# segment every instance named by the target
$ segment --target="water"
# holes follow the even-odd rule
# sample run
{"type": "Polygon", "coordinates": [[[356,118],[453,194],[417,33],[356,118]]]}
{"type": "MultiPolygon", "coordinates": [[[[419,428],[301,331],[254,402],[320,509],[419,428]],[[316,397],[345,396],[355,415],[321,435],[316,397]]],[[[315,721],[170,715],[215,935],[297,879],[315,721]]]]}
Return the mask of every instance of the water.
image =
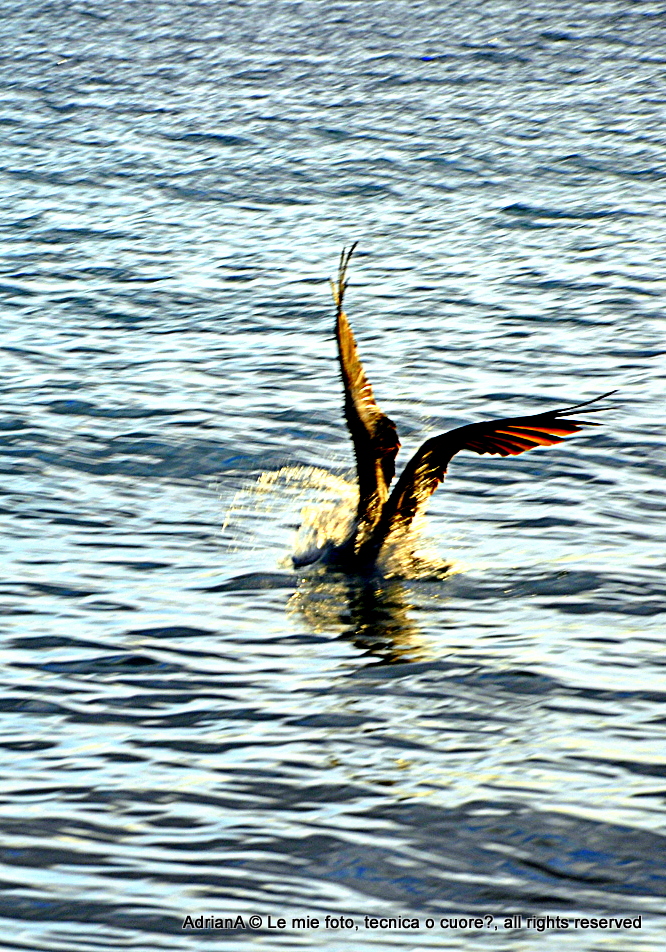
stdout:
{"type": "Polygon", "coordinates": [[[430,3],[99,3],[1,5],[2,394],[0,475],[2,544],[2,948],[34,952],[321,947],[327,949],[658,950],[664,945],[664,508],[663,401],[664,13],[657,3],[430,3]],[[299,525],[339,530],[353,505],[353,464],[342,416],[328,285],[342,245],[357,238],[347,307],[379,404],[398,424],[405,458],[424,438],[465,422],[561,406],[619,389],[602,427],[512,460],[458,455],[429,509],[422,549],[454,569],[361,587],[338,575],[291,569],[299,525]],[[526,916],[641,918],[639,928],[527,927],[526,916]],[[245,929],[197,931],[181,928],[186,916],[244,916],[245,929]],[[419,929],[366,926],[364,916],[419,918],[419,929]],[[483,916],[483,928],[444,928],[447,916],[483,916]],[[324,916],[351,917],[358,930],[324,926],[324,916]],[[291,928],[293,916],[319,917],[319,928],[291,928]],[[258,932],[246,925],[252,912],[264,917],[258,932]]]}

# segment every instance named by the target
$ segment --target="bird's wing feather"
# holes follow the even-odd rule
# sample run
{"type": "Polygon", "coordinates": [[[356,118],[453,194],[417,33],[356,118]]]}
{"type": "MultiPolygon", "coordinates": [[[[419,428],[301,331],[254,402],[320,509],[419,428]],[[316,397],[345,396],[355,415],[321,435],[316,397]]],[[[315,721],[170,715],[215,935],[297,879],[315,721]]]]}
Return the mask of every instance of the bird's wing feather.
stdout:
{"type": "Polygon", "coordinates": [[[347,286],[346,271],[349,260],[356,244],[347,251],[342,251],[337,281],[332,283],[334,300],[337,306],[336,332],[339,360],[345,396],[345,417],[352,438],[356,458],[360,495],[359,508],[366,507],[371,499],[378,499],[382,502],[388,497],[388,488],[395,474],[395,458],[400,446],[395,424],[379,408],[359,357],[355,339],[343,307],[344,292],[347,286]]]}
{"type": "MultiPolygon", "coordinates": [[[[600,425],[591,421],[572,419],[577,410],[610,394],[605,394],[590,401],[575,406],[528,416],[501,419],[466,425],[426,441],[409,461],[390,495],[380,522],[369,544],[378,549],[388,535],[397,529],[408,526],[417,512],[444,478],[451,458],[462,450],[469,450],[478,454],[517,455],[539,446],[547,446],[561,442],[568,436],[586,426],[600,425]]],[[[588,413],[600,412],[602,408],[584,411],[588,413]]]]}

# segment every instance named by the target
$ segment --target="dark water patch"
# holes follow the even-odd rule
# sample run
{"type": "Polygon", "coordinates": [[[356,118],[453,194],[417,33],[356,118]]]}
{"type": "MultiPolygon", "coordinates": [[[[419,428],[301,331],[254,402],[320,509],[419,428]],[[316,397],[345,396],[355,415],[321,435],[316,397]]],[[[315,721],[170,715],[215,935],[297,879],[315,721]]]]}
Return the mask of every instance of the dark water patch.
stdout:
{"type": "Polygon", "coordinates": [[[351,679],[389,681],[401,684],[404,680],[425,677],[425,684],[418,684],[418,690],[401,685],[401,693],[413,693],[414,697],[442,697],[449,683],[465,685],[469,688],[479,688],[490,694],[512,693],[534,695],[538,696],[560,692],[561,686],[557,680],[530,670],[517,670],[500,671],[489,669],[479,662],[461,659],[454,661],[445,660],[419,661],[410,664],[387,667],[371,666],[356,669],[347,676],[351,679]],[[428,684],[433,684],[433,694],[428,693],[428,684]]]}
{"type": "MultiPolygon", "coordinates": [[[[0,848],[0,861],[10,866],[39,867],[50,869],[64,865],[88,865],[92,859],[101,864],[110,861],[110,856],[103,853],[98,853],[93,856],[83,851],[69,850],[61,847],[52,849],[32,847],[30,848],[0,848]]],[[[16,831],[10,829],[6,832],[10,835],[16,831]]]]}
{"type": "MultiPolygon", "coordinates": [[[[617,901],[609,903],[612,894],[660,897],[666,895],[666,877],[660,859],[665,844],[663,835],[621,825],[589,820],[569,814],[535,810],[509,802],[477,801],[449,811],[417,803],[375,808],[368,811],[366,816],[395,822],[414,839],[431,842],[430,856],[437,856],[438,844],[452,838],[461,869],[477,866],[486,870],[503,868],[509,875],[517,873],[522,881],[517,890],[518,894],[535,883],[548,884],[557,896],[563,878],[578,886],[603,886],[603,897],[598,895],[595,900],[617,908],[617,901]]],[[[558,897],[573,904],[594,902],[593,897],[564,892],[558,897]]]]}
{"type": "Polygon", "coordinates": [[[207,132],[195,133],[189,133],[173,134],[165,135],[165,138],[171,141],[176,141],[209,144],[227,147],[246,146],[251,144],[251,140],[237,135],[229,134],[207,132]]]}
{"type": "Polygon", "coordinates": [[[106,266],[92,266],[78,269],[76,272],[66,272],[61,275],[64,278],[71,280],[87,280],[87,276],[98,277],[107,280],[116,281],[123,284],[132,282],[147,283],[153,283],[166,280],[165,276],[153,275],[139,274],[127,268],[123,268],[106,266]]]}
{"type": "Polygon", "coordinates": [[[218,592],[234,592],[264,590],[296,589],[298,585],[298,577],[292,574],[282,573],[254,572],[235,577],[211,587],[207,587],[199,590],[211,593],[218,592]]]}
{"type": "MultiPolygon", "coordinates": [[[[59,516],[52,516],[50,522],[55,525],[69,525],[83,528],[102,529],[109,529],[113,526],[111,522],[105,523],[98,521],[89,519],[59,516]]],[[[37,512],[43,512],[41,509],[37,512]]]]}
{"type": "Polygon", "coordinates": [[[281,643],[286,645],[305,646],[321,644],[319,645],[328,644],[331,640],[329,636],[312,634],[302,634],[298,635],[286,636],[281,638],[281,643]]]}
{"type": "MultiPolygon", "coordinates": [[[[601,758],[582,757],[578,755],[572,755],[573,759],[579,760],[600,765],[604,765],[621,768],[620,769],[646,776],[666,777],[666,763],[655,763],[630,761],[614,758],[601,758]]],[[[666,884],[666,872],[662,872],[662,878],[666,884]]]]}
{"type": "Polygon", "coordinates": [[[41,611],[24,607],[20,602],[17,602],[12,605],[5,605],[0,608],[0,616],[4,616],[8,617],[25,615],[23,616],[42,616],[51,614],[47,610],[41,611]]]}
{"type": "Polygon", "coordinates": [[[167,568],[172,568],[171,564],[167,562],[141,561],[135,561],[121,560],[117,561],[111,560],[107,560],[104,564],[112,566],[116,566],[124,568],[130,571],[143,572],[149,572],[167,568]]]}
{"type": "Polygon", "coordinates": [[[499,209],[504,214],[519,218],[563,220],[592,220],[609,218],[613,219],[636,215],[636,213],[621,209],[567,208],[555,208],[544,206],[535,206],[523,203],[514,203],[499,209]]]}
{"type": "Polygon", "coordinates": [[[140,654],[119,654],[75,661],[57,662],[48,662],[33,664],[14,662],[14,666],[20,668],[34,667],[44,671],[58,672],[68,674],[75,674],[92,675],[99,674],[103,675],[110,671],[131,669],[156,668],[162,671],[173,669],[166,663],[140,654]]]}
{"type": "MultiPolygon", "coordinates": [[[[11,901],[0,901],[0,914],[5,918],[36,922],[66,923],[70,926],[80,923],[88,928],[93,925],[97,927],[101,925],[114,929],[115,935],[109,940],[118,942],[118,931],[135,930],[143,934],[170,934],[181,935],[183,917],[155,911],[149,904],[133,901],[131,909],[124,903],[69,899],[55,899],[41,895],[34,897],[27,895],[14,896],[11,901]]],[[[44,944],[41,949],[46,950],[54,947],[44,944]]],[[[16,948],[27,948],[16,944],[16,948]]]]}
{"type": "Polygon", "coordinates": [[[87,603],[87,609],[91,611],[116,612],[129,612],[140,611],[139,607],[118,601],[96,599],[87,603]]]}
{"type": "Polygon", "coordinates": [[[358,198],[360,199],[368,197],[377,198],[383,197],[387,198],[393,194],[393,190],[389,185],[371,182],[358,182],[332,187],[332,192],[339,198],[358,198]]]}
{"type": "Polygon", "coordinates": [[[446,594],[463,599],[480,600],[497,599],[500,603],[506,599],[529,597],[534,595],[577,594],[598,589],[612,584],[612,576],[587,570],[561,570],[549,572],[515,569],[509,578],[505,578],[494,581],[479,578],[463,573],[451,576],[446,582],[446,594]]]}
{"type": "Polygon", "coordinates": [[[615,599],[603,599],[579,601],[555,602],[542,603],[544,607],[568,614],[580,615],[591,614],[595,615],[614,614],[649,617],[658,615],[666,612],[666,600],[645,600],[639,603],[628,604],[619,597],[615,599]]]}
{"type": "Polygon", "coordinates": [[[51,749],[57,745],[56,742],[32,740],[27,740],[23,741],[13,741],[0,742],[0,748],[18,752],[28,752],[51,749]]]}
{"type": "Polygon", "coordinates": [[[218,633],[208,630],[185,626],[166,626],[142,629],[135,629],[127,631],[128,636],[139,638],[170,639],[179,640],[183,638],[216,636],[218,633]]]}
{"type": "MultiPolygon", "coordinates": [[[[646,703],[660,705],[666,702],[666,692],[651,690],[616,690],[574,686],[559,679],[528,668],[511,668],[507,670],[498,670],[480,661],[463,657],[455,661],[444,660],[418,661],[408,665],[388,666],[368,666],[356,669],[346,677],[351,683],[368,680],[389,683],[392,689],[422,705],[426,701],[431,712],[433,701],[442,701],[462,687],[470,699],[477,695],[485,700],[480,719],[490,722],[508,716],[488,707],[488,703],[495,698],[509,700],[513,695],[544,698],[549,706],[558,698],[579,698],[593,705],[601,703],[604,716],[622,715],[629,705],[646,703]]],[[[475,721],[475,708],[465,710],[463,719],[475,721]]],[[[444,714],[447,718],[451,715],[445,710],[444,714]]]]}
{"type": "Polygon", "coordinates": [[[339,713],[341,714],[323,715],[304,715],[300,717],[289,719],[288,723],[298,726],[309,728],[340,729],[360,727],[372,722],[376,722],[379,719],[375,717],[369,718],[339,713]]]}
{"type": "Polygon", "coordinates": [[[664,837],[629,828],[583,820],[571,815],[540,812],[492,801],[478,801],[450,811],[409,803],[388,807],[374,807],[356,814],[357,818],[384,826],[397,834],[393,847],[375,845],[362,837],[309,834],[298,839],[277,836],[264,846],[265,853],[276,858],[253,862],[259,872],[288,875],[290,857],[298,863],[302,874],[315,883],[342,885],[358,897],[373,897],[398,903],[413,911],[455,910],[463,916],[488,905],[491,894],[494,914],[565,909],[642,912],[644,899],[662,899],[666,888],[660,860],[664,837]]]}
{"type": "MultiPolygon", "coordinates": [[[[31,240],[37,242],[56,245],[63,244],[71,244],[81,240],[103,241],[116,240],[132,240],[134,236],[128,233],[116,231],[109,229],[95,229],[86,227],[78,228],[69,228],[59,227],[34,232],[31,240]]],[[[55,179],[55,184],[63,184],[61,176],[44,176],[45,180],[55,179]]],[[[35,175],[29,176],[26,172],[26,178],[41,178],[35,175]]]]}
{"type": "Polygon", "coordinates": [[[545,30],[540,33],[540,36],[544,39],[555,42],[566,42],[575,41],[580,38],[574,33],[561,30],[545,30]]]}
{"type": "Polygon", "coordinates": [[[125,764],[138,763],[143,763],[147,762],[148,758],[143,756],[136,755],[128,753],[114,752],[108,752],[102,755],[103,759],[111,763],[125,764]]]}
{"type": "Polygon", "coordinates": [[[26,582],[16,582],[29,590],[40,594],[51,595],[67,598],[80,598],[100,594],[99,590],[91,589],[83,589],[48,583],[26,582]]]}
{"type": "MultiPolygon", "coordinates": [[[[83,400],[71,399],[51,401],[46,405],[50,412],[55,414],[96,417],[103,417],[113,419],[128,419],[173,416],[192,411],[169,409],[129,407],[104,408],[83,400]]],[[[127,436],[134,435],[138,434],[128,434],[127,436]]]]}
{"type": "Polygon", "coordinates": [[[521,528],[551,528],[557,526],[581,526],[581,519],[567,519],[563,517],[555,517],[549,516],[523,520],[511,523],[504,523],[501,528],[504,530],[521,528]]]}
{"type": "Polygon", "coordinates": [[[96,641],[91,641],[78,637],[47,635],[44,636],[36,635],[19,637],[12,640],[11,646],[19,649],[23,648],[32,651],[48,650],[58,648],[66,648],[95,649],[108,648],[109,646],[96,641]]]}
{"type": "Polygon", "coordinates": [[[0,295],[27,297],[32,297],[37,293],[28,288],[18,284],[0,284],[0,295]]]}
{"type": "Polygon", "coordinates": [[[5,697],[0,699],[0,710],[9,713],[16,713],[23,712],[27,714],[32,714],[40,716],[47,715],[63,715],[67,716],[69,712],[67,708],[56,703],[39,699],[24,698],[5,697]]]}
{"type": "Polygon", "coordinates": [[[7,417],[0,420],[0,431],[5,432],[11,432],[29,429],[32,425],[28,421],[20,417],[7,417]]]}
{"type": "Polygon", "coordinates": [[[557,158],[555,168],[570,168],[581,171],[601,173],[616,177],[659,182],[666,176],[666,172],[658,166],[650,165],[637,165],[634,156],[631,160],[626,156],[618,156],[611,158],[604,158],[582,154],[571,154],[557,158]]]}
{"type": "Polygon", "coordinates": [[[481,672],[473,674],[471,680],[493,685],[492,690],[506,691],[512,694],[541,695],[553,693],[556,688],[556,682],[550,678],[529,670],[515,670],[504,672],[481,672]]]}
{"type": "MultiPolygon", "coordinates": [[[[492,48],[481,48],[470,46],[471,54],[474,59],[484,61],[505,65],[511,63],[516,63],[520,65],[524,65],[531,62],[531,58],[527,56],[519,54],[511,50],[503,50],[492,48]]],[[[462,44],[464,49],[467,44],[462,44]]]]}
{"type": "MultiPolygon", "coordinates": [[[[632,350],[624,349],[617,349],[611,352],[611,356],[618,358],[634,358],[637,360],[650,359],[656,357],[660,357],[664,355],[666,351],[660,349],[644,348],[646,349],[637,348],[632,350]]],[[[633,366],[641,366],[638,363],[633,366]]]]}
{"type": "Polygon", "coordinates": [[[313,131],[315,132],[323,138],[335,142],[341,142],[350,139],[356,138],[355,134],[349,130],[341,129],[330,127],[316,127],[313,131]]]}
{"type": "Polygon", "coordinates": [[[216,188],[179,185],[163,182],[155,186],[170,196],[177,199],[181,199],[187,202],[216,203],[228,204],[233,203],[235,196],[231,192],[216,188]]]}

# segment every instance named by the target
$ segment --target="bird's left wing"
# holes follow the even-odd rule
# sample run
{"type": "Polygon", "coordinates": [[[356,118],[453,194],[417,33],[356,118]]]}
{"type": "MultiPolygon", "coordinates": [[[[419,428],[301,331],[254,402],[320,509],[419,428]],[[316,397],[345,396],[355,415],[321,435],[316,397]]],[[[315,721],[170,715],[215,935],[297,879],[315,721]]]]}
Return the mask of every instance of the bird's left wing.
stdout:
{"type": "Polygon", "coordinates": [[[344,404],[345,416],[354,446],[359,484],[359,516],[363,517],[368,509],[377,501],[383,503],[388,495],[388,489],[395,472],[395,458],[400,446],[396,427],[392,420],[381,411],[376,402],[373,391],[360,361],[354,336],[343,308],[343,297],[347,286],[346,271],[351,256],[356,246],[354,243],[348,251],[342,250],[337,281],[332,283],[333,296],[337,307],[336,322],[336,333],[339,361],[345,396],[344,404]]]}

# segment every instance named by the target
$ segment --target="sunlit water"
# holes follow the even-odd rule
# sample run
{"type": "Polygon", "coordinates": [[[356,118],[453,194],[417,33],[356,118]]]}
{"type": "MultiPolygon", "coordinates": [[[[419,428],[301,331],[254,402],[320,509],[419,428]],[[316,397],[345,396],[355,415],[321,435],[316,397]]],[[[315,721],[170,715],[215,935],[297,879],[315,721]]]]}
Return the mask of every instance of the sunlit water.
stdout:
{"type": "Polygon", "coordinates": [[[61,952],[319,947],[328,949],[660,950],[666,937],[664,570],[664,16],[657,3],[301,2],[115,4],[100,2],[1,5],[2,299],[0,453],[3,672],[1,746],[2,949],[61,952]],[[347,307],[380,406],[399,424],[402,463],[423,439],[468,421],[559,407],[617,388],[603,427],[511,460],[458,455],[420,530],[423,569],[363,584],[317,567],[294,571],[292,555],[342,532],[354,508],[353,460],[342,416],[328,283],[343,244],[357,239],[347,307]],[[525,916],[642,916],[640,928],[535,930],[525,916]],[[185,916],[250,916],[264,916],[261,929],[183,931],[185,916]],[[421,929],[365,928],[364,916],[419,917],[421,929]],[[481,929],[440,927],[449,915],[495,917],[481,929]],[[324,927],[324,916],[351,916],[358,932],[324,927]],[[319,917],[320,928],[292,929],[292,917],[319,917]],[[286,917],[289,928],[268,929],[266,916],[286,917]],[[521,927],[503,927],[508,914],[523,915],[521,927]]]}

